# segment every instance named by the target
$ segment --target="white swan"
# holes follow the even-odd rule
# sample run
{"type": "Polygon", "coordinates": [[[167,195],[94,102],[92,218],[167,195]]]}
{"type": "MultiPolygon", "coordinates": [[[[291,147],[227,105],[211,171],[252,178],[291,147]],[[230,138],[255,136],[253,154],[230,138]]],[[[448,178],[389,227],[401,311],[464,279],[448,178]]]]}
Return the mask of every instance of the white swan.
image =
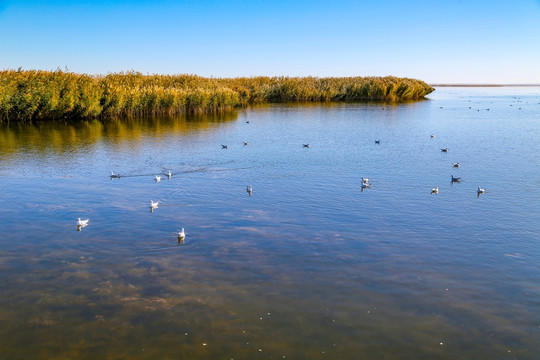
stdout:
{"type": "Polygon", "coordinates": [[[484,188],[480,188],[479,185],[477,191],[478,194],[482,194],[485,193],[485,189],[484,188]]]}
{"type": "Polygon", "coordinates": [[[82,220],[79,218],[77,220],[77,226],[86,226],[88,224],[89,220],[90,219],[82,220]]]}
{"type": "Polygon", "coordinates": [[[153,209],[158,208],[159,201],[155,202],[154,203],[151,199],[150,206],[150,208],[153,209]]]}
{"type": "Polygon", "coordinates": [[[431,194],[438,194],[439,190],[438,186],[436,187],[431,189],[431,194]]]}
{"type": "Polygon", "coordinates": [[[185,239],[185,234],[184,229],[183,227],[179,233],[178,231],[177,237],[178,235],[178,240],[181,241],[185,239]]]}
{"type": "Polygon", "coordinates": [[[156,183],[161,181],[161,176],[157,175],[156,174],[154,178],[156,183]]]}

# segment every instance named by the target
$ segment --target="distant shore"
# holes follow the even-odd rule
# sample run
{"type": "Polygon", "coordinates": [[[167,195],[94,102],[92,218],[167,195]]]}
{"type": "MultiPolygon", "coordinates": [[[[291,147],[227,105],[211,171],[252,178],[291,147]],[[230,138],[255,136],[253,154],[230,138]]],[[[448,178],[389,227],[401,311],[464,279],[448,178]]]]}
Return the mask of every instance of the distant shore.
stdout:
{"type": "Polygon", "coordinates": [[[540,84],[430,84],[430,86],[435,87],[536,87],[540,86],[540,84]]]}
{"type": "Polygon", "coordinates": [[[0,122],[64,119],[80,119],[170,115],[196,113],[208,113],[244,107],[253,103],[356,101],[388,101],[395,102],[420,100],[433,91],[433,87],[420,80],[394,77],[335,77],[331,78],[307,77],[277,77],[207,78],[194,75],[144,75],[138,72],[116,73],[96,76],[62,71],[18,70],[0,70],[0,122]]]}

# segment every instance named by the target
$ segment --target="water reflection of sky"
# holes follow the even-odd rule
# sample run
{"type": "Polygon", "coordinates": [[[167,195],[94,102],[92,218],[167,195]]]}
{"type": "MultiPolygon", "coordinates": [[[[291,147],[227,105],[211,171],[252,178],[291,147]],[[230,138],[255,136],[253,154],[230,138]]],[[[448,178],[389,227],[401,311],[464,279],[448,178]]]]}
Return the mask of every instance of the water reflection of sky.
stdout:
{"type": "Polygon", "coordinates": [[[297,106],[286,104],[256,107],[231,114],[211,117],[9,126],[0,130],[0,198],[7,206],[0,208],[0,294],[0,347],[5,358],[283,358],[356,358],[360,352],[368,358],[502,358],[509,355],[532,360],[538,352],[539,274],[537,152],[539,96],[533,91],[517,94],[490,89],[438,89],[430,101],[397,105],[344,104],[297,106]],[[170,170],[174,176],[155,184],[152,176],[170,170]],[[359,184],[362,176],[371,178],[372,187],[362,192],[359,184]],[[90,218],[89,225],[77,233],[76,218],[90,218]],[[186,242],[178,246],[176,232],[185,227],[186,242]],[[451,172],[464,179],[460,184],[450,184],[451,172]],[[149,213],[149,200],[160,201],[160,207],[149,213]],[[476,197],[476,186],[485,186],[486,194],[476,197]],[[110,170],[126,177],[110,180],[110,170]],[[438,195],[429,194],[435,184],[441,189],[438,195]],[[246,185],[253,186],[252,198],[245,192],[246,185]],[[459,170],[450,166],[455,160],[463,164],[459,170]],[[440,152],[441,146],[450,148],[448,155],[440,152]]]}

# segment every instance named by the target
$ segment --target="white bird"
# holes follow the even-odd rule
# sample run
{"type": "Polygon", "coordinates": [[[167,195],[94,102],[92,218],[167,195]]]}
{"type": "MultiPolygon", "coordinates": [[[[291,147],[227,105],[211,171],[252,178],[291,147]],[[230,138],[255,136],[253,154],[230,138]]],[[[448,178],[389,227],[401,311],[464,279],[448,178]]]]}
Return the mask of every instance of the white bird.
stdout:
{"type": "Polygon", "coordinates": [[[161,176],[157,175],[156,174],[154,178],[156,183],[161,181],[161,176]]]}
{"type": "Polygon", "coordinates": [[[366,178],[362,177],[361,181],[362,179],[362,184],[369,184],[369,178],[366,178]]]}
{"type": "Polygon", "coordinates": [[[454,177],[454,175],[451,175],[451,181],[454,182],[459,182],[461,178],[462,177],[454,177]]]}
{"type": "Polygon", "coordinates": [[[77,226],[86,226],[88,224],[89,220],[90,219],[82,220],[80,218],[76,219],[78,220],[77,222],[77,226]]]}
{"type": "Polygon", "coordinates": [[[172,176],[172,174],[170,170],[169,169],[167,176],[169,180],[172,176]]]}
{"type": "Polygon", "coordinates": [[[185,239],[185,234],[184,229],[183,227],[179,233],[178,231],[177,237],[178,235],[178,240],[181,241],[185,239]]]}
{"type": "Polygon", "coordinates": [[[448,152],[448,148],[441,148],[441,152],[448,152]]]}
{"type": "Polygon", "coordinates": [[[251,196],[252,191],[253,191],[252,187],[248,185],[246,188],[246,190],[251,196]]]}
{"type": "Polygon", "coordinates": [[[153,209],[158,208],[159,201],[155,202],[154,203],[151,199],[150,208],[153,209]]]}
{"type": "Polygon", "coordinates": [[[438,194],[439,190],[438,186],[436,187],[431,189],[431,194],[438,194]]]}
{"type": "Polygon", "coordinates": [[[478,194],[482,194],[485,193],[485,189],[484,188],[480,188],[479,185],[477,191],[478,194]]]}
{"type": "Polygon", "coordinates": [[[120,178],[120,175],[118,174],[113,174],[115,173],[111,171],[111,176],[110,174],[111,179],[114,178],[120,178]]]}
{"type": "Polygon", "coordinates": [[[455,168],[459,168],[460,167],[460,163],[459,162],[457,163],[453,163],[453,167],[455,168]]]}

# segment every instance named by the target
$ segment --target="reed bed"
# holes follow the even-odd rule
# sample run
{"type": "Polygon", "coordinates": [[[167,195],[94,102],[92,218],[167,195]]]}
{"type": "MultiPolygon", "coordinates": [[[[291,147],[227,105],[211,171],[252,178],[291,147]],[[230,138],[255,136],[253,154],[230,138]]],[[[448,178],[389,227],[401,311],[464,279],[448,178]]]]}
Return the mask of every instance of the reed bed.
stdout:
{"type": "Polygon", "coordinates": [[[136,72],[117,73],[94,76],[61,71],[22,70],[2,70],[0,74],[0,122],[52,119],[80,119],[167,115],[216,112],[263,102],[314,101],[395,101],[418,100],[435,90],[423,81],[405,78],[390,77],[348,77],[338,78],[292,77],[207,78],[194,75],[146,75],[136,72]]]}

